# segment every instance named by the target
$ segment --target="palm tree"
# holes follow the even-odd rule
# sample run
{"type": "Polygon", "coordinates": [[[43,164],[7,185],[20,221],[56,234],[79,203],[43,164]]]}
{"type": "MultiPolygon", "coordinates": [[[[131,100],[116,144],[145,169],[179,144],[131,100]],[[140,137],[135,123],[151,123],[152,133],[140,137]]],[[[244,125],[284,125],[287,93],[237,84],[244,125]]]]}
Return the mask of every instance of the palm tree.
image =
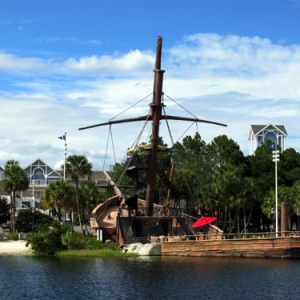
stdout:
{"type": "Polygon", "coordinates": [[[50,183],[44,192],[43,195],[41,203],[41,208],[46,209],[53,209],[57,216],[59,221],[61,221],[61,208],[64,207],[67,209],[70,209],[70,203],[74,202],[76,198],[76,194],[75,187],[71,184],[70,184],[63,180],[59,180],[50,183]]]}
{"type": "Polygon", "coordinates": [[[94,208],[97,204],[97,200],[98,200],[100,195],[99,191],[95,182],[91,180],[85,180],[80,183],[80,188],[79,186],[80,193],[83,197],[85,201],[84,200],[84,205],[88,212],[89,216],[91,215],[92,209],[91,207],[93,206],[94,208]]]}
{"type": "MultiPolygon", "coordinates": [[[[83,235],[83,230],[80,213],[79,200],[79,178],[83,178],[86,175],[91,175],[92,171],[91,172],[92,166],[92,165],[84,155],[70,155],[66,160],[66,175],[70,177],[75,183],[76,189],[77,211],[80,225],[82,233],[83,235]]],[[[61,167],[64,168],[64,166],[61,167]]]]}
{"type": "Polygon", "coordinates": [[[11,214],[10,215],[11,233],[15,233],[15,206],[16,191],[23,191],[27,189],[29,185],[28,177],[26,172],[20,167],[18,161],[13,160],[9,160],[6,164],[4,169],[4,173],[5,179],[1,181],[1,186],[3,190],[9,193],[10,193],[11,198],[10,209],[11,214]]]}

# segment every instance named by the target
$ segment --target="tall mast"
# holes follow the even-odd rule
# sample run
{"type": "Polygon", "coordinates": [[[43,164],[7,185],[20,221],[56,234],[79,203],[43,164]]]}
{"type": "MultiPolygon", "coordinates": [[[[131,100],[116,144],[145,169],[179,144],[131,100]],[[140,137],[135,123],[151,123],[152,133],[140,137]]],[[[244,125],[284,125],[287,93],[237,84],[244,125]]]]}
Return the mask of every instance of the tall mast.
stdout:
{"type": "Polygon", "coordinates": [[[162,37],[158,35],[157,42],[156,55],[156,59],[154,73],[154,78],[153,99],[151,105],[151,112],[153,120],[152,127],[151,148],[150,155],[150,159],[148,167],[147,185],[146,196],[146,205],[145,216],[153,216],[153,207],[155,192],[156,173],[158,141],[159,139],[159,128],[161,116],[162,109],[162,105],[163,105],[161,101],[163,93],[162,91],[163,85],[163,78],[164,70],[161,70],[162,37]]]}
{"type": "Polygon", "coordinates": [[[205,123],[223,126],[228,126],[224,124],[207,120],[202,120],[195,117],[195,118],[184,117],[167,115],[162,115],[162,108],[164,105],[162,102],[163,91],[162,93],[163,85],[163,75],[165,71],[160,69],[161,67],[162,41],[162,37],[158,35],[157,41],[156,54],[156,58],[154,72],[154,76],[153,99],[150,105],[151,109],[151,116],[146,115],[134,118],[125,119],[117,120],[112,120],[108,122],[93,125],[80,128],[78,130],[83,130],[101,126],[116,124],[146,120],[152,120],[152,128],[151,145],[150,156],[148,166],[147,183],[145,216],[153,216],[153,208],[155,192],[155,188],[157,169],[157,158],[159,134],[159,127],[161,119],[172,120],[177,120],[201,123],[205,123]]]}

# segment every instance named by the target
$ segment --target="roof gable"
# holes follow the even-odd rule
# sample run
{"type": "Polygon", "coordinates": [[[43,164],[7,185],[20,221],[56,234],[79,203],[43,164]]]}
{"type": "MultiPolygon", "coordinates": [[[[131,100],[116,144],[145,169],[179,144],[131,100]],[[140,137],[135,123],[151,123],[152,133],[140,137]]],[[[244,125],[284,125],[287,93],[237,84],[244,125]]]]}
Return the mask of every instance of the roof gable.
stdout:
{"type": "Polygon", "coordinates": [[[56,171],[43,161],[39,158],[36,160],[24,169],[30,177],[32,175],[32,171],[38,168],[42,169],[45,175],[46,175],[49,177],[61,177],[60,173],[56,171]]]}
{"type": "Polygon", "coordinates": [[[285,125],[274,125],[271,123],[268,125],[251,125],[250,133],[251,135],[251,130],[255,136],[262,132],[262,131],[267,130],[277,130],[283,134],[285,136],[287,136],[288,135],[286,130],[284,126],[285,125]]]}

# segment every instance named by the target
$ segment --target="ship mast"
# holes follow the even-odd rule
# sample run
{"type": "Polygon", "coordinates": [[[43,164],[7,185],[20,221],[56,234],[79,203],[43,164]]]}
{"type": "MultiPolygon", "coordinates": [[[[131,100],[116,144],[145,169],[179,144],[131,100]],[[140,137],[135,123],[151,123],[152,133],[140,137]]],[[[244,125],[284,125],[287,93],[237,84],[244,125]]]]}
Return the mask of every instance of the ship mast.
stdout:
{"type": "Polygon", "coordinates": [[[203,120],[196,118],[191,118],[176,116],[162,115],[162,107],[165,105],[162,103],[163,91],[163,75],[165,71],[161,69],[162,40],[162,36],[158,36],[157,41],[156,54],[156,58],[154,72],[154,76],[153,99],[150,105],[151,109],[151,115],[119,120],[115,120],[107,122],[89,126],[79,128],[79,130],[83,130],[101,126],[123,123],[128,122],[134,122],[144,120],[152,120],[152,130],[151,143],[150,156],[147,173],[147,182],[146,199],[145,216],[153,216],[153,209],[155,192],[155,188],[157,169],[157,156],[158,150],[159,132],[160,120],[164,119],[169,120],[176,120],[197,122],[206,123],[223,126],[227,126],[228,125],[216,122],[207,120],[203,120]]]}
{"type": "Polygon", "coordinates": [[[162,109],[162,105],[163,105],[161,101],[163,93],[162,91],[163,85],[163,78],[164,70],[161,70],[161,64],[162,42],[162,37],[158,36],[157,40],[156,57],[154,73],[153,102],[150,104],[151,108],[151,114],[153,119],[151,140],[150,161],[148,169],[147,184],[146,197],[146,201],[145,216],[153,216],[153,207],[155,191],[157,154],[159,135],[159,128],[161,116],[162,109]]]}

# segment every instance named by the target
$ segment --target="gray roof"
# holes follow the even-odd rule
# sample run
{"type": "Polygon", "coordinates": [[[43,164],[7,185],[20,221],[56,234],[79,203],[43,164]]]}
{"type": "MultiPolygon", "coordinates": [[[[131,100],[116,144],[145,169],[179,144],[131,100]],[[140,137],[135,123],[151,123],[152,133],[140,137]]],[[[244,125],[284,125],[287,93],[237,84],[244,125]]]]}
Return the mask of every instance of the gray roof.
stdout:
{"type": "MultiPolygon", "coordinates": [[[[96,181],[96,180],[101,181],[106,181],[106,178],[103,172],[104,171],[92,171],[92,173],[90,177],[91,180],[96,181]]],[[[88,178],[87,174],[86,176],[85,174],[84,178],[80,178],[80,182],[82,180],[87,180],[88,178]]],[[[56,170],[57,172],[61,174],[62,177],[63,175],[63,171],[61,170],[56,170]]],[[[69,179],[68,177],[67,179],[69,179]]]]}
{"type": "Polygon", "coordinates": [[[279,130],[286,135],[288,135],[286,130],[284,126],[285,125],[274,125],[271,124],[267,125],[251,125],[252,130],[255,135],[261,131],[262,130],[270,126],[274,126],[275,127],[279,130]]]}

